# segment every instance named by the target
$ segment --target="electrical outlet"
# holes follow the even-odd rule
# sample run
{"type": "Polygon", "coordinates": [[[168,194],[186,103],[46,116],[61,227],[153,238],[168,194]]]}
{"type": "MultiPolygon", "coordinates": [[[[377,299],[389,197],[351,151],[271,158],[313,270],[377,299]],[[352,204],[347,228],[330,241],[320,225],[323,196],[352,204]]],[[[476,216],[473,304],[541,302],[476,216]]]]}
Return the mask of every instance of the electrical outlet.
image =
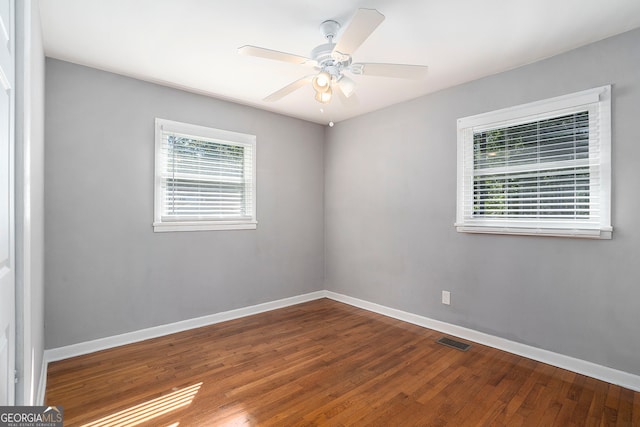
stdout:
{"type": "Polygon", "coordinates": [[[448,291],[443,290],[442,293],[442,304],[449,305],[450,305],[450,292],[448,291]]]}

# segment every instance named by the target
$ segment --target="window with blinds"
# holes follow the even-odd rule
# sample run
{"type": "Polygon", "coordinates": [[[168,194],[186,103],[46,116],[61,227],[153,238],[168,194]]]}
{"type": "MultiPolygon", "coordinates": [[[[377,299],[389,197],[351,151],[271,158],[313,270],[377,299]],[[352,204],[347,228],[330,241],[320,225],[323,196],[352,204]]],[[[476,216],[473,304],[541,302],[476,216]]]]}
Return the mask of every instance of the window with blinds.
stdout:
{"type": "Polygon", "coordinates": [[[256,152],[255,136],[161,119],[156,119],[155,216],[153,225],[155,231],[176,231],[250,229],[256,229],[255,190],[256,186],[255,173],[256,152]]]}
{"type": "Polygon", "coordinates": [[[610,211],[610,87],[607,86],[566,96],[458,120],[458,200],[456,225],[459,231],[512,234],[532,234],[602,238],[611,238],[610,211]]]}

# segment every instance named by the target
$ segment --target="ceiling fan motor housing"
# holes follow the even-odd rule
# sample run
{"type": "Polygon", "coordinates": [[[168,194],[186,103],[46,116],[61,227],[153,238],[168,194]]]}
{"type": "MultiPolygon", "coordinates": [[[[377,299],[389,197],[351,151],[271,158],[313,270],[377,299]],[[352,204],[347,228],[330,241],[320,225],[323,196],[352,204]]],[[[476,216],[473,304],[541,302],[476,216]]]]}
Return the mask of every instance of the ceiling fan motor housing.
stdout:
{"type": "Polygon", "coordinates": [[[351,57],[347,55],[339,54],[335,51],[336,43],[332,42],[337,36],[338,31],[341,27],[337,21],[331,20],[326,20],[319,26],[323,37],[329,42],[318,46],[311,51],[311,57],[317,64],[320,69],[327,72],[336,80],[340,78],[343,70],[351,64],[351,57]]]}
{"type": "Polygon", "coordinates": [[[319,67],[324,67],[325,65],[329,65],[330,62],[334,62],[332,55],[333,50],[335,46],[335,43],[327,43],[318,46],[314,48],[311,52],[311,58],[316,61],[319,67]]]}
{"type": "Polygon", "coordinates": [[[334,53],[335,43],[327,43],[318,46],[311,51],[311,58],[316,61],[317,65],[322,71],[326,71],[333,77],[337,78],[341,75],[342,71],[351,65],[351,56],[343,56],[344,60],[336,60],[334,53]]]}

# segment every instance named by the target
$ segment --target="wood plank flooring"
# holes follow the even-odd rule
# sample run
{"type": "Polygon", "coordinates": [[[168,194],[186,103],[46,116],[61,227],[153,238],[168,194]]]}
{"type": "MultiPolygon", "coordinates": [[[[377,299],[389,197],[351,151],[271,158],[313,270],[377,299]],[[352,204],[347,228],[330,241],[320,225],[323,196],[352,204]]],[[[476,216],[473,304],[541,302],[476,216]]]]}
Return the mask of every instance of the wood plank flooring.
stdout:
{"type": "Polygon", "coordinates": [[[367,426],[640,426],[640,393],[477,344],[464,353],[437,343],[440,333],[326,299],[303,304],[49,364],[46,401],[48,405],[64,405],[65,426],[100,426],[137,425],[173,427],[235,425],[258,426],[367,426]]]}

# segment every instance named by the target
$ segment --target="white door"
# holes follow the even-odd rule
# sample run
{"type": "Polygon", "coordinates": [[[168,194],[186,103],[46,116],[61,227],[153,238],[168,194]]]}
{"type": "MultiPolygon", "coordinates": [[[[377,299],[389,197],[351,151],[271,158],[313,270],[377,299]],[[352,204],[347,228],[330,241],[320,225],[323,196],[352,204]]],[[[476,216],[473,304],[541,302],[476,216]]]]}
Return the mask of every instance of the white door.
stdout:
{"type": "Polygon", "coordinates": [[[14,404],[15,387],[14,382],[15,352],[15,290],[14,225],[14,106],[14,72],[15,66],[14,43],[14,0],[0,0],[0,406],[14,404]]]}

